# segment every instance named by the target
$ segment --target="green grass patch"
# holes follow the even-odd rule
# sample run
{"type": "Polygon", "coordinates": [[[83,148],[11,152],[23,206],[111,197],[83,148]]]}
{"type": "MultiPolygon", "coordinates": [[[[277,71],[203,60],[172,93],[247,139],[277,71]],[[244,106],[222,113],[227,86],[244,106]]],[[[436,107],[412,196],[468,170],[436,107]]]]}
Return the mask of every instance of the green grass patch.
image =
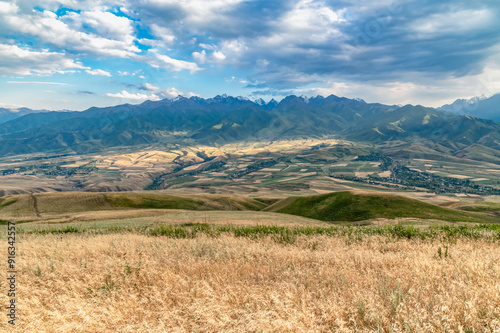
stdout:
{"type": "Polygon", "coordinates": [[[179,225],[167,225],[117,226],[88,227],[83,225],[75,225],[60,227],[50,227],[44,228],[39,226],[35,228],[19,229],[18,234],[22,236],[27,235],[37,235],[88,234],[92,235],[122,233],[135,233],[155,237],[165,237],[179,239],[191,239],[201,236],[218,237],[224,234],[232,235],[236,237],[248,238],[256,240],[269,237],[276,242],[286,244],[295,244],[298,237],[307,236],[345,237],[348,242],[362,241],[365,237],[377,236],[384,237],[394,240],[410,239],[425,241],[431,241],[438,240],[446,242],[456,242],[458,238],[474,239],[487,239],[493,241],[500,241],[500,224],[480,224],[460,226],[450,225],[433,226],[418,228],[414,226],[398,224],[394,225],[352,227],[354,226],[331,226],[327,227],[315,226],[289,226],[261,225],[245,226],[223,225],[212,225],[205,223],[186,223],[179,225]]]}
{"type": "Polygon", "coordinates": [[[261,210],[268,206],[263,202],[249,198],[234,196],[218,196],[202,195],[190,197],[175,196],[157,193],[110,193],[105,196],[111,207],[130,208],[172,209],[195,210],[249,210],[256,211],[261,210]]]}
{"type": "Polygon", "coordinates": [[[0,208],[3,208],[13,204],[18,201],[18,198],[0,198],[0,208]]]}
{"type": "Polygon", "coordinates": [[[112,193],[108,194],[104,194],[111,207],[140,208],[165,209],[178,209],[193,210],[203,205],[205,201],[201,200],[191,199],[181,197],[162,194],[124,193],[112,193]]]}
{"type": "Polygon", "coordinates": [[[277,212],[301,216],[315,219],[323,221],[358,221],[376,218],[386,218],[391,219],[405,217],[409,217],[427,219],[434,219],[455,222],[459,221],[470,222],[499,222],[500,218],[486,214],[458,211],[430,204],[406,197],[387,194],[354,194],[350,192],[337,192],[335,193],[306,197],[297,197],[289,204],[277,210],[277,212]]]}
{"type": "Polygon", "coordinates": [[[48,228],[44,228],[34,229],[27,232],[29,234],[47,235],[48,234],[77,234],[84,233],[88,231],[88,229],[83,227],[77,226],[65,226],[67,227],[60,228],[56,227],[48,228]]]}
{"type": "Polygon", "coordinates": [[[490,202],[476,202],[478,203],[464,205],[459,207],[458,209],[465,211],[478,212],[489,212],[500,211],[500,203],[490,202]]]}

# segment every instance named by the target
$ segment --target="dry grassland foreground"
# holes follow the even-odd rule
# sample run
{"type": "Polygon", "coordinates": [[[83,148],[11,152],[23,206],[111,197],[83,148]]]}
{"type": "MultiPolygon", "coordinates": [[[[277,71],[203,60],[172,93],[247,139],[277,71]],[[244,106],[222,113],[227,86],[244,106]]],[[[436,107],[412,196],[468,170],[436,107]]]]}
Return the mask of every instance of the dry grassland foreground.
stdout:
{"type": "MultiPolygon", "coordinates": [[[[203,234],[193,238],[182,239],[123,232],[107,234],[25,234],[18,240],[18,320],[14,329],[8,325],[4,305],[0,331],[15,332],[500,332],[500,245],[498,241],[461,238],[446,245],[442,240],[396,239],[374,235],[357,240],[342,236],[300,235],[293,244],[280,243],[271,237],[254,238],[223,234],[214,238],[203,234]]],[[[9,300],[3,291],[0,297],[2,306],[9,300]]],[[[1,290],[7,290],[6,280],[2,279],[1,290]]],[[[6,260],[2,260],[3,273],[7,271],[6,260]]]]}

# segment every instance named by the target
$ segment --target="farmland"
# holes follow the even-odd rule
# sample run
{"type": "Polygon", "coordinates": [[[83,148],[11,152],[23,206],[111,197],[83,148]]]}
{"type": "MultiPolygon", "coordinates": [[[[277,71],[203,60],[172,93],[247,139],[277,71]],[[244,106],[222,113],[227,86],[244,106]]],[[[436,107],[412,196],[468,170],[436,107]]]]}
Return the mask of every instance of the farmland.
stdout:
{"type": "Polygon", "coordinates": [[[415,148],[412,154],[404,157],[392,154],[394,147],[379,147],[325,138],[323,139],[283,140],[275,142],[228,144],[219,147],[174,145],[143,147],[140,151],[123,148],[106,151],[106,154],[60,155],[42,157],[32,154],[0,159],[0,169],[1,195],[38,192],[67,191],[131,191],[148,190],[178,194],[207,193],[236,194],[254,197],[286,197],[296,195],[312,195],[352,189],[387,191],[442,194],[461,199],[500,194],[500,170],[496,163],[463,158],[459,159],[444,155],[425,155],[415,148]]]}

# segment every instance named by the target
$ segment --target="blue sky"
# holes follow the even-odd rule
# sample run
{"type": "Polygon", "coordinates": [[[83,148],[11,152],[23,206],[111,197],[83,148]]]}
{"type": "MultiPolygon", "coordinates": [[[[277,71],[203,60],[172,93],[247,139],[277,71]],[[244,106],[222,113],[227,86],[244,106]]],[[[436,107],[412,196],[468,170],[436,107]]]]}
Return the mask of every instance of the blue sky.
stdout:
{"type": "Polygon", "coordinates": [[[224,93],[252,98],[279,99],[290,94],[311,96],[332,94],[390,104],[417,104],[439,106],[457,99],[500,93],[500,6],[497,0],[464,1],[458,0],[403,0],[399,1],[295,0],[254,1],[242,0],[100,0],[80,1],[76,0],[0,1],[0,106],[81,110],[94,106],[104,106],[170,98],[179,95],[209,97],[224,93]]]}

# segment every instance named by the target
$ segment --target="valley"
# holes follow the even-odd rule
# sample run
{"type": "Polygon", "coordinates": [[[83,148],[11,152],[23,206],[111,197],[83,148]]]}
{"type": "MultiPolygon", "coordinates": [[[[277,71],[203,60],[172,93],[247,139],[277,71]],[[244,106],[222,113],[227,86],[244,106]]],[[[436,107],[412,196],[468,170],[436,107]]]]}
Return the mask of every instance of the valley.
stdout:
{"type": "Polygon", "coordinates": [[[58,191],[152,191],[178,194],[201,193],[237,194],[253,197],[282,197],[319,194],[343,190],[366,189],[412,193],[416,195],[443,195],[459,200],[500,195],[500,123],[418,106],[391,106],[332,96],[310,98],[289,96],[278,103],[258,104],[247,99],[222,95],[210,99],[180,97],[170,100],[148,101],[138,105],[122,105],[106,108],[92,108],[82,112],[53,112],[29,113],[0,124],[0,195],[58,191]]]}
{"type": "MultiPolygon", "coordinates": [[[[176,193],[214,193],[247,195],[251,197],[319,194],[342,190],[361,189],[372,189],[381,191],[411,192],[429,195],[434,194],[446,195],[452,198],[480,198],[486,196],[496,196],[500,194],[500,167],[495,163],[435,154],[430,156],[416,150],[408,156],[400,156],[395,146],[361,144],[339,139],[327,138],[321,139],[285,140],[270,142],[227,144],[219,147],[203,146],[147,147],[110,149],[104,154],[89,154],[47,155],[42,158],[36,154],[0,158],[0,169],[1,195],[37,192],[66,191],[141,191],[145,190],[176,193]]],[[[403,142],[402,149],[407,149],[403,142]]]]}

